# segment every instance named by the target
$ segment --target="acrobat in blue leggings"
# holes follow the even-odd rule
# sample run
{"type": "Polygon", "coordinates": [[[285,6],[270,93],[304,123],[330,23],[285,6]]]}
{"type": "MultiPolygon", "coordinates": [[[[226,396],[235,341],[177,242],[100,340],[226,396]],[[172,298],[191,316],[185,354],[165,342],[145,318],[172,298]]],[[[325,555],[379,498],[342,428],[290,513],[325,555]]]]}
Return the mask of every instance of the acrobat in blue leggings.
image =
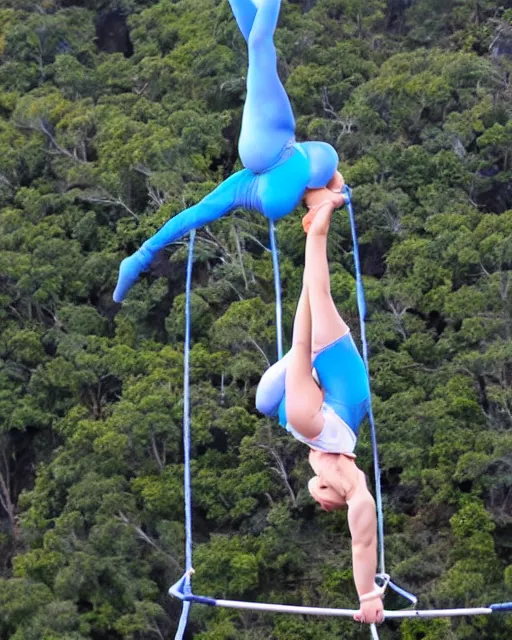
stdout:
{"type": "Polygon", "coordinates": [[[290,213],[297,206],[307,189],[325,187],[336,172],[339,160],[336,151],[327,143],[316,141],[297,143],[295,139],[295,120],[288,97],[277,73],[277,58],[273,38],[280,10],[280,0],[261,0],[258,7],[250,0],[229,0],[236,21],[248,45],[247,98],[244,106],[239,147],[239,154],[245,169],[232,175],[197,204],[181,212],[172,218],[136,252],[121,263],[117,286],[113,296],[115,301],[121,302],[140,274],[149,267],[158,251],[192,230],[212,222],[237,207],[257,210],[271,220],[276,220],[290,213]]]}

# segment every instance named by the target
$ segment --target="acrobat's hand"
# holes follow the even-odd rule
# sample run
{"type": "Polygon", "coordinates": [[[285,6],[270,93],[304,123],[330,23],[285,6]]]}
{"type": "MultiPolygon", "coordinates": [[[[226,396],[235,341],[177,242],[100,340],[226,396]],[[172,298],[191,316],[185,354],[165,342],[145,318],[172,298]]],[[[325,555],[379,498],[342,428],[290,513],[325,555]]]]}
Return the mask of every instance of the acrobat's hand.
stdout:
{"type": "Polygon", "coordinates": [[[354,616],[354,620],[358,622],[370,624],[380,623],[384,620],[382,597],[383,596],[379,595],[372,599],[366,600],[360,604],[360,609],[354,616]]]}
{"type": "Polygon", "coordinates": [[[137,280],[141,272],[147,269],[148,265],[146,261],[139,250],[122,261],[120,266],[117,285],[113,295],[114,302],[122,302],[129,290],[137,280]]]}

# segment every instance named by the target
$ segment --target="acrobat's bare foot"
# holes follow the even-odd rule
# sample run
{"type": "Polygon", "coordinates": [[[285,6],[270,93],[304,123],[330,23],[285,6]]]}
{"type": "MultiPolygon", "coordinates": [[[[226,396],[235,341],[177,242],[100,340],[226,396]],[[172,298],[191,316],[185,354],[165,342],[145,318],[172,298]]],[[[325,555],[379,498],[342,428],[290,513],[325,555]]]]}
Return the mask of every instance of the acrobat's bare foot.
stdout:
{"type": "Polygon", "coordinates": [[[325,235],[328,233],[332,217],[335,207],[332,201],[325,201],[309,211],[308,215],[312,213],[309,226],[307,231],[308,235],[325,235]]]}
{"type": "Polygon", "coordinates": [[[326,187],[318,189],[307,189],[303,199],[308,209],[318,208],[325,203],[330,202],[334,208],[342,207],[344,204],[344,196],[340,193],[334,192],[326,187]]]}
{"type": "Polygon", "coordinates": [[[341,193],[345,185],[344,179],[342,175],[338,170],[336,172],[327,185],[328,189],[335,193],[341,193]]]}
{"type": "Polygon", "coordinates": [[[327,188],[308,190],[305,195],[304,200],[309,210],[302,220],[303,229],[307,235],[313,224],[319,233],[327,232],[330,222],[331,215],[335,208],[343,206],[344,202],[344,196],[340,193],[336,193],[327,188]],[[319,216],[322,221],[316,221],[319,216]],[[324,227],[324,231],[319,230],[324,227]]]}

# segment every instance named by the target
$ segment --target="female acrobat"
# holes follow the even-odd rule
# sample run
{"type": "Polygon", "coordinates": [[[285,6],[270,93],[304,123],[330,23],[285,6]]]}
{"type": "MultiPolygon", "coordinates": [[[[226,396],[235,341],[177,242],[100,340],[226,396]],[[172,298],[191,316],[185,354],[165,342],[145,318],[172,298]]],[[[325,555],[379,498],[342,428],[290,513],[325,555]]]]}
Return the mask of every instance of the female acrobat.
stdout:
{"type": "Polygon", "coordinates": [[[264,414],[278,417],[280,423],[296,438],[310,447],[309,460],[315,474],[308,486],[312,496],[324,510],[330,511],[347,507],[349,526],[352,538],[352,555],[354,579],[360,602],[360,609],[354,617],[359,622],[378,623],[383,619],[382,590],[374,583],[377,561],[377,526],[375,502],[367,487],[364,473],[356,466],[353,452],[356,444],[358,429],[367,412],[370,391],[366,369],[346,324],[340,316],[331,297],[327,249],[327,235],[333,210],[343,204],[343,196],[325,188],[308,191],[304,197],[310,211],[302,221],[307,234],[303,285],[294,321],[292,347],[288,354],[265,372],[257,389],[256,406],[264,414]]]}
{"type": "Polygon", "coordinates": [[[295,139],[295,120],[288,97],[277,73],[277,58],[273,38],[280,10],[280,0],[261,0],[257,7],[252,0],[229,0],[235,18],[248,46],[247,96],[244,107],[239,145],[239,155],[245,168],[229,177],[201,201],[173,217],[137,251],[121,263],[114,301],[121,302],[140,274],[149,268],[157,252],[192,230],[212,222],[237,207],[257,210],[271,220],[276,220],[290,213],[300,202],[308,188],[318,188],[327,186],[337,171],[338,157],[333,147],[323,142],[313,141],[298,143],[295,139]]]}

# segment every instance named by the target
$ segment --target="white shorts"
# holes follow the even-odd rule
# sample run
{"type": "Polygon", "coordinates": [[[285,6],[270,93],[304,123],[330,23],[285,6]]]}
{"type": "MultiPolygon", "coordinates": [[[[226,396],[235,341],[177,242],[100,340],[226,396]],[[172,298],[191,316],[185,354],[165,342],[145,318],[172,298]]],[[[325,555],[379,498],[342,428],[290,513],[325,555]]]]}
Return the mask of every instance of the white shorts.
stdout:
{"type": "Polygon", "coordinates": [[[286,428],[296,439],[306,444],[313,449],[329,453],[343,454],[355,457],[353,453],[358,439],[352,430],[335,412],[331,407],[324,402],[321,409],[324,420],[324,426],[320,434],[315,439],[310,439],[303,436],[287,422],[286,428]]]}

